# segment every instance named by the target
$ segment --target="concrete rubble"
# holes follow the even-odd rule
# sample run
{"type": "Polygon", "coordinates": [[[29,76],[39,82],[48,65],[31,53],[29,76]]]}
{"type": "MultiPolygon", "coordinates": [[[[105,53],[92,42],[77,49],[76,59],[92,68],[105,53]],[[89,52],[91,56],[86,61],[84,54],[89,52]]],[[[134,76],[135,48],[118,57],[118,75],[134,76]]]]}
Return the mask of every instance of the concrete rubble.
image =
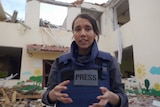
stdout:
{"type": "Polygon", "coordinates": [[[160,103],[160,96],[155,96],[143,95],[129,94],[128,93],[129,103],[129,107],[160,107],[160,105],[156,105],[159,103],[160,103]],[[155,102],[157,103],[154,103],[155,102]]]}
{"type": "Polygon", "coordinates": [[[41,93],[38,93],[36,90],[31,92],[31,91],[24,92],[19,90],[20,87],[14,87],[10,88],[6,87],[0,87],[0,107],[43,107],[41,101],[41,93]]]}
{"type": "MultiPolygon", "coordinates": [[[[15,89],[13,88],[2,88],[1,86],[0,95],[0,107],[46,107],[46,105],[42,104],[41,99],[41,95],[43,91],[42,92],[38,94],[34,93],[30,95],[29,95],[24,94],[23,96],[21,92],[21,95],[18,91],[16,95],[14,95],[15,89]]],[[[139,95],[128,93],[127,93],[129,100],[129,107],[160,107],[160,96],[155,96],[143,95],[139,95]]]]}

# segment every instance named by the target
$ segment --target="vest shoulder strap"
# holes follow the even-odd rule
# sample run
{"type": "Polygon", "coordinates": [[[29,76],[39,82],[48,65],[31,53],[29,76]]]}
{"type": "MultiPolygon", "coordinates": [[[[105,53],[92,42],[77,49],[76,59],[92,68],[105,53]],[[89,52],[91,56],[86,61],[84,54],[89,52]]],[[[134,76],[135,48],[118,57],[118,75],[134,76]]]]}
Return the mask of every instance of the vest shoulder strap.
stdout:
{"type": "Polygon", "coordinates": [[[63,63],[62,62],[65,64],[68,63],[68,60],[71,59],[71,53],[67,53],[62,55],[59,57],[59,63],[63,63]]]}
{"type": "Polygon", "coordinates": [[[112,58],[111,54],[107,52],[99,51],[99,52],[97,57],[102,59],[103,60],[111,60],[112,58]]]}
{"type": "Polygon", "coordinates": [[[107,64],[111,61],[112,57],[109,53],[101,51],[99,51],[98,55],[95,60],[95,63],[98,65],[107,66],[107,64]]]}
{"type": "MultiPolygon", "coordinates": [[[[107,63],[111,61],[112,57],[110,53],[105,52],[101,51],[100,50],[95,60],[95,64],[102,65],[104,66],[108,64],[107,63]]],[[[69,64],[71,63],[71,53],[67,53],[63,55],[58,58],[57,59],[59,64],[59,68],[61,68],[61,69],[65,67],[69,64]]]]}
{"type": "Polygon", "coordinates": [[[58,68],[61,69],[65,68],[67,65],[71,63],[71,53],[67,53],[63,55],[62,55],[58,58],[56,60],[58,64],[58,68]]]}

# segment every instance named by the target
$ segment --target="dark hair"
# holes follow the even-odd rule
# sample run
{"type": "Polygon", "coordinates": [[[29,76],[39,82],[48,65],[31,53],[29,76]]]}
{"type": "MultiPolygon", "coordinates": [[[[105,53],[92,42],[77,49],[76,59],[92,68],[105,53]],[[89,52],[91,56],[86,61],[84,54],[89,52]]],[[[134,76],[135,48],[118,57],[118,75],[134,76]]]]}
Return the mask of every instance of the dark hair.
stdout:
{"type": "Polygon", "coordinates": [[[97,25],[96,20],[87,14],[80,14],[73,20],[72,27],[72,32],[74,29],[74,23],[77,18],[84,18],[88,20],[91,24],[93,28],[93,30],[97,36],[97,42],[99,39],[99,30],[97,25]]]}

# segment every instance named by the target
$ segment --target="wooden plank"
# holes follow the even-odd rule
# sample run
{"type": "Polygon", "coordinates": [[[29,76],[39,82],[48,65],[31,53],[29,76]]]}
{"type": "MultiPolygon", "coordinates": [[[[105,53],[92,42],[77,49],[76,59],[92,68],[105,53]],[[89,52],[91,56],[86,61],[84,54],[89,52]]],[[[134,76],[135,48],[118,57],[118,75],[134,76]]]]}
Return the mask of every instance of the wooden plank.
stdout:
{"type": "Polygon", "coordinates": [[[20,99],[27,99],[25,98],[32,99],[41,99],[43,97],[40,95],[20,95],[15,98],[20,99]]]}
{"type": "Polygon", "coordinates": [[[12,95],[12,103],[15,103],[16,102],[16,98],[17,92],[15,90],[12,95]]]}
{"type": "MultiPolygon", "coordinates": [[[[54,4],[55,5],[62,6],[69,7],[73,6],[73,4],[65,2],[58,1],[52,0],[37,0],[43,3],[54,4]]],[[[32,0],[27,0],[28,2],[32,0]]]]}
{"type": "Polygon", "coordinates": [[[5,104],[10,104],[10,100],[7,94],[6,94],[4,89],[2,87],[1,89],[2,93],[4,98],[5,98],[5,104]]]}

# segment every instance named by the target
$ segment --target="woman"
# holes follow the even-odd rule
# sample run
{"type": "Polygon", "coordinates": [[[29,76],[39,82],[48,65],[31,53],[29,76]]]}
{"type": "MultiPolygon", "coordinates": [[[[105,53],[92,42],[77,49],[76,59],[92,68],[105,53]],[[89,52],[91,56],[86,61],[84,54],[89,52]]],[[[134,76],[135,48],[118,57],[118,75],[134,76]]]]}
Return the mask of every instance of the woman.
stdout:
{"type": "Polygon", "coordinates": [[[99,51],[97,45],[96,40],[96,36],[99,40],[99,31],[96,22],[93,18],[86,14],[79,14],[74,20],[72,24],[72,28],[74,40],[71,45],[71,51],[68,53],[63,55],[56,59],[52,66],[49,77],[48,82],[48,86],[46,91],[43,95],[42,102],[48,105],[52,105],[56,104],[59,107],[128,107],[128,99],[124,91],[123,86],[121,82],[121,76],[118,63],[116,59],[106,52],[99,51]]]}

